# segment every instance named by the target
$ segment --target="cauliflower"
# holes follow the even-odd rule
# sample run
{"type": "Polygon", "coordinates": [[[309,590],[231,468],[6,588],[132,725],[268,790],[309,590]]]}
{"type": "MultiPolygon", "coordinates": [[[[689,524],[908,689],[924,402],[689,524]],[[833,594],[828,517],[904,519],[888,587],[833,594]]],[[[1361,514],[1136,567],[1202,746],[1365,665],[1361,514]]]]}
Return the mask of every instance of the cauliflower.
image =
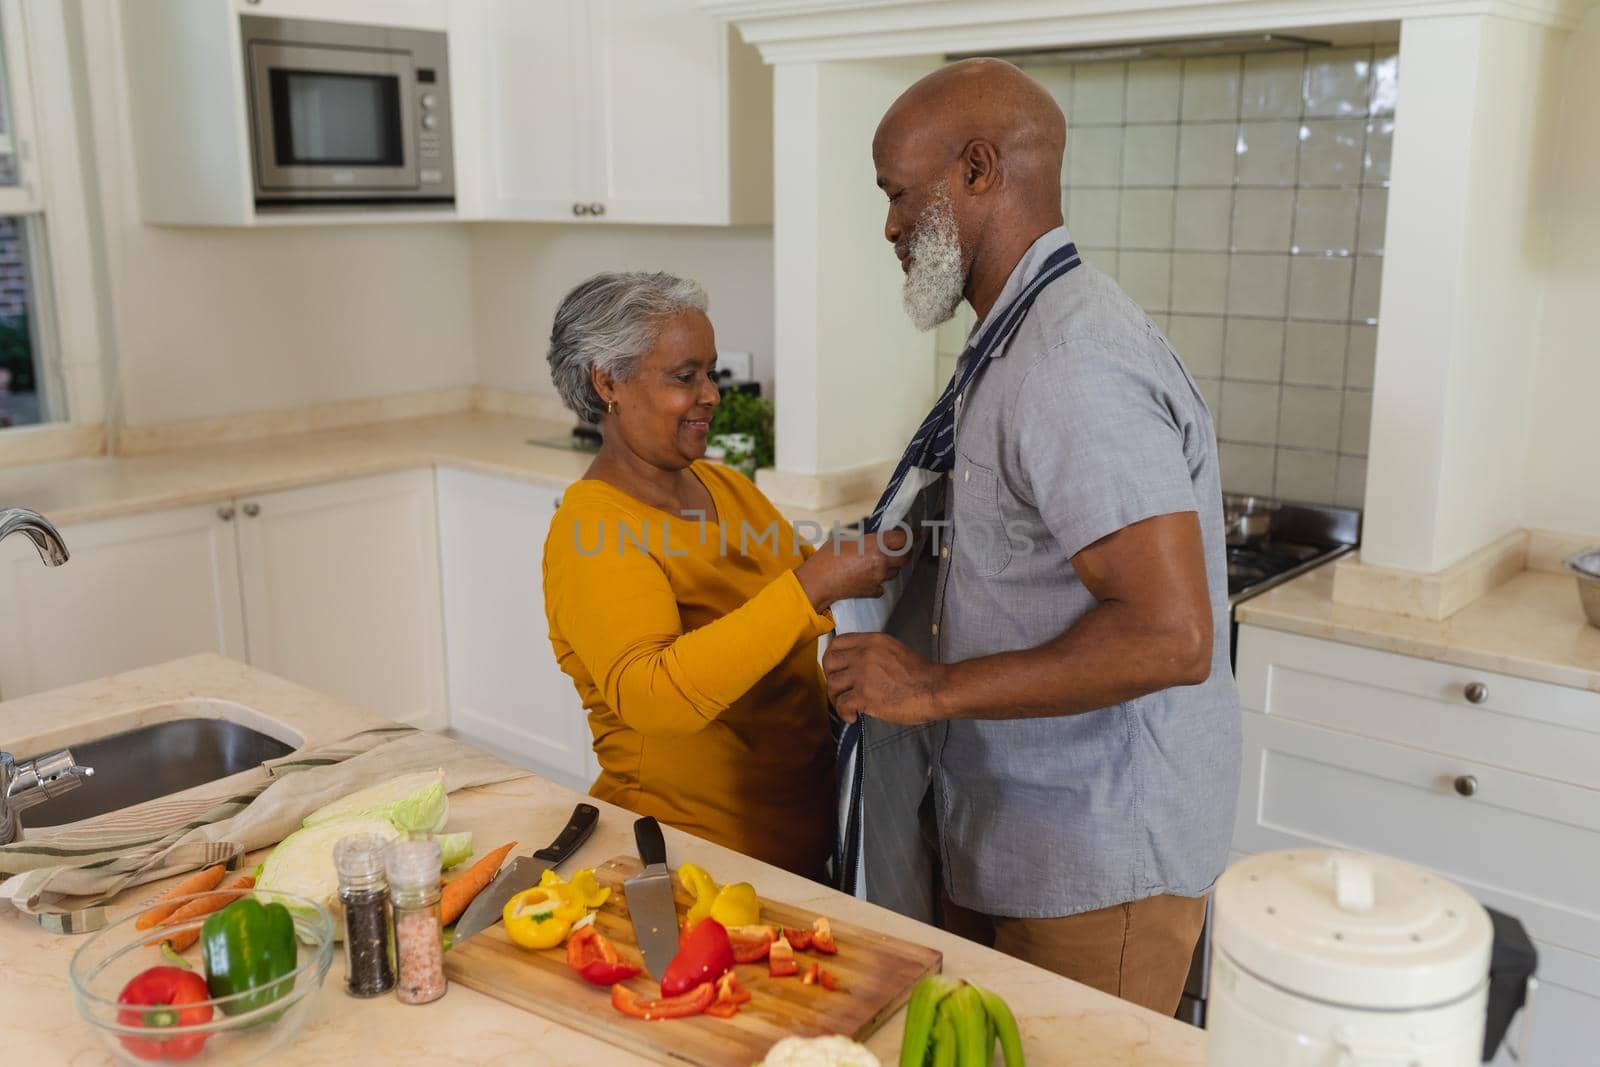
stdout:
{"type": "Polygon", "coordinates": [[[834,1035],[809,1038],[790,1037],[782,1040],[772,1047],[760,1067],[881,1067],[880,1061],[868,1049],[846,1037],[834,1035]]]}

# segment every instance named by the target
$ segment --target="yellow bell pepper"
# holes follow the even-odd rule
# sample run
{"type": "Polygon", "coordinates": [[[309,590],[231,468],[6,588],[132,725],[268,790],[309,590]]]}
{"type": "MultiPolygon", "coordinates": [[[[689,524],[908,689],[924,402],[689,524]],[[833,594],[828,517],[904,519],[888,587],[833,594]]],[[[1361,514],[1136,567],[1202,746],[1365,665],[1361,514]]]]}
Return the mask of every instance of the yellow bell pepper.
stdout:
{"type": "Polygon", "coordinates": [[[583,910],[580,906],[577,916],[571,913],[571,902],[559,889],[543,886],[536,886],[512,897],[503,908],[502,917],[507,933],[517,945],[530,949],[547,949],[556,947],[564,941],[577,918],[581,918],[583,910]]]}
{"type": "Polygon", "coordinates": [[[687,915],[687,926],[692,927],[705,918],[713,918],[726,927],[753,925],[759,922],[760,905],[753,887],[748,882],[719,886],[707,872],[693,864],[682,864],[678,870],[678,878],[685,888],[695,899],[687,915]]]}
{"type": "Polygon", "coordinates": [[[612,891],[609,887],[604,888],[600,887],[595,877],[593,869],[584,869],[576,872],[571,882],[566,882],[552,869],[547,869],[541,876],[540,887],[557,888],[575,902],[580,904],[586,909],[598,908],[608,899],[612,891]]]}

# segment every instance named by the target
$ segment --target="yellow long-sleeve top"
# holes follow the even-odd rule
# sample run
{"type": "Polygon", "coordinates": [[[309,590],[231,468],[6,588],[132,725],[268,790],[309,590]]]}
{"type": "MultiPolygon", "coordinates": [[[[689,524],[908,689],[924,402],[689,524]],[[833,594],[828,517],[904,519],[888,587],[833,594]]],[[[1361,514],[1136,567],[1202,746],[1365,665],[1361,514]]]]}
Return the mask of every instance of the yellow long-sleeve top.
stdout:
{"type": "Polygon", "coordinates": [[[833,628],[831,619],[815,612],[792,571],[804,560],[793,530],[752,482],[726,467],[701,461],[692,468],[713,498],[719,521],[715,526],[658,510],[597,479],[579,481],[564,493],[543,552],[544,587],[551,640],[560,668],[573,679],[588,716],[601,772],[590,794],[798,873],[818,875],[832,847],[835,810],[834,761],[816,639],[833,628]]]}

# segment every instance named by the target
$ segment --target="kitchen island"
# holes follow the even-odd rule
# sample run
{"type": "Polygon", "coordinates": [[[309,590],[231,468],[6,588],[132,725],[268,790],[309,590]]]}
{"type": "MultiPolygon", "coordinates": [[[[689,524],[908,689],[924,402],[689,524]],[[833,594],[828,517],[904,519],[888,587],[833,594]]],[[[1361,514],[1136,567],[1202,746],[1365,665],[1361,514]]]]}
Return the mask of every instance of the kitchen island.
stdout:
{"type": "MultiPolygon", "coordinates": [[[[994,990],[1007,1000],[1017,1015],[1030,1065],[1202,1064],[1205,1033],[912,920],[844,895],[708,842],[668,829],[668,850],[674,864],[693,861],[728,881],[749,880],[762,895],[937,949],[944,953],[944,972],[994,990]]],[[[376,716],[219,656],[203,655],[0,704],[0,748],[23,754],[189,713],[180,701],[210,698],[209,712],[317,744],[381,722],[376,716]]],[[[308,1026],[286,1053],[293,1064],[412,1062],[479,1064],[501,1059],[552,1067],[644,1064],[648,1060],[457,985],[432,1006],[408,1007],[389,997],[358,1001],[343,993],[343,964],[337,955],[308,1026]]],[[[10,911],[0,918],[0,1016],[37,1062],[85,1065],[106,1062],[96,1038],[75,1010],[67,978],[68,961],[81,940],[48,933],[27,917],[10,911]]],[[[452,794],[448,830],[471,830],[480,851],[514,838],[522,855],[546,844],[561,829],[580,794],[532,775],[452,794]]],[[[592,866],[633,849],[632,813],[598,801],[600,826],[567,867],[592,866]]],[[[904,1010],[892,1017],[867,1043],[887,1065],[897,1057],[904,1010]]],[[[113,921],[129,913],[166,885],[154,883],[128,891],[110,909],[113,921]]]]}

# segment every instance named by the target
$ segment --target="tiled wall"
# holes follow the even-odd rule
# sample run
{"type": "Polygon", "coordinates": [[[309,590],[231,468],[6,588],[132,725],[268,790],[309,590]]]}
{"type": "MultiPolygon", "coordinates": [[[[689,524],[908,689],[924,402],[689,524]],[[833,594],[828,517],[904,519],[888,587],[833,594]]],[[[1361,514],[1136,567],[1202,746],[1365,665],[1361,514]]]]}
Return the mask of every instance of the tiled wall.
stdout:
{"type": "MultiPolygon", "coordinates": [[[[1189,59],[1030,66],[1028,72],[1051,90],[1069,118],[1062,200],[1069,230],[1089,261],[1113,276],[1165,331],[1201,387],[1217,424],[1225,489],[1301,501],[1359,506],[1363,496],[1397,68],[1396,49],[1380,46],[1189,59]]],[[[963,316],[939,334],[944,364],[958,351],[970,318],[963,316]]]]}

